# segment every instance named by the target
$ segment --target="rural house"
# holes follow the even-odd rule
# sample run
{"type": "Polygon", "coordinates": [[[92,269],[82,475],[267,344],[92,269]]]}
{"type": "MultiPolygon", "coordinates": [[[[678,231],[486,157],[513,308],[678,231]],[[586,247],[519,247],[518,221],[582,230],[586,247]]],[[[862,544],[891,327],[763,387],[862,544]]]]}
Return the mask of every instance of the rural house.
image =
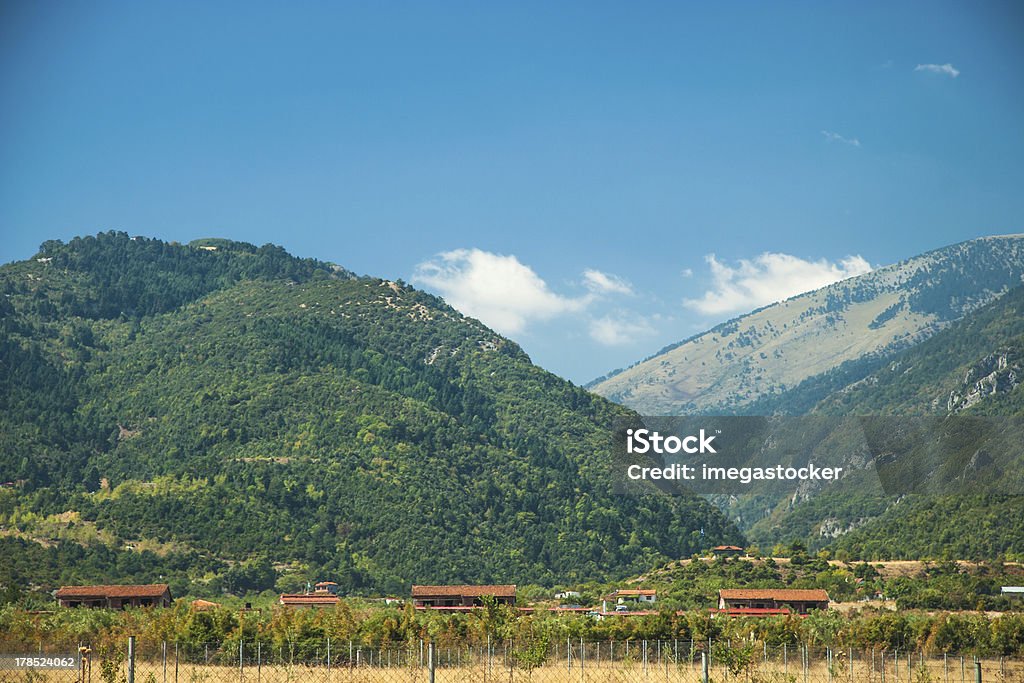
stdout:
{"type": "Polygon", "coordinates": [[[819,589],[724,589],[719,591],[719,610],[752,614],[767,614],[783,610],[806,615],[812,610],[826,610],[829,605],[829,597],[826,591],[819,589]]]}
{"type": "Polygon", "coordinates": [[[339,586],[336,582],[330,581],[323,581],[316,583],[314,587],[315,593],[323,593],[325,592],[333,595],[337,595],[339,591],[339,586]]]}
{"type": "Polygon", "coordinates": [[[60,606],[72,608],[79,607],[107,609],[122,609],[130,607],[170,606],[172,599],[168,584],[152,584],[148,585],[114,585],[68,586],[61,587],[55,594],[60,606]]]}
{"type": "Polygon", "coordinates": [[[306,593],[292,594],[280,594],[279,604],[283,606],[312,608],[325,607],[332,607],[338,604],[340,600],[337,594],[339,587],[337,583],[330,581],[322,581],[315,584],[313,592],[308,592],[308,583],[306,593]]]}
{"type": "Polygon", "coordinates": [[[617,604],[625,604],[629,602],[651,604],[655,603],[657,591],[649,589],[622,589],[611,592],[607,599],[613,601],[617,604]]]}
{"type": "Polygon", "coordinates": [[[720,545],[712,548],[712,555],[717,558],[722,557],[740,557],[743,553],[743,548],[738,546],[730,545],[720,545]]]}
{"type": "Polygon", "coordinates": [[[415,608],[472,608],[482,606],[484,596],[491,596],[500,604],[515,605],[516,599],[516,585],[481,585],[477,586],[467,585],[440,586],[436,585],[412,585],[412,597],[415,608]]]}
{"type": "Polygon", "coordinates": [[[340,598],[336,595],[325,591],[321,592],[294,594],[281,594],[279,600],[279,604],[286,607],[307,608],[314,608],[333,607],[340,603],[340,598]]]}

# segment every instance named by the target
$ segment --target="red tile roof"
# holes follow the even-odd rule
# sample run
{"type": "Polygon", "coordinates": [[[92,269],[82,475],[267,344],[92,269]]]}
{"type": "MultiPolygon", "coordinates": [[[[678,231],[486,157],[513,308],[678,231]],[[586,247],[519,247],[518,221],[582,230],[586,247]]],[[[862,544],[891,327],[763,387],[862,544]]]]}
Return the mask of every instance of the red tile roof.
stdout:
{"type": "Polygon", "coordinates": [[[280,604],[285,605],[337,605],[340,601],[338,596],[327,593],[321,593],[319,594],[282,594],[280,597],[280,604]]]}
{"type": "Polygon", "coordinates": [[[169,584],[149,584],[145,585],[105,585],[83,586],[63,586],[56,593],[57,599],[76,598],[158,598],[169,592],[169,584]]]}
{"type": "Polygon", "coordinates": [[[718,545],[711,549],[714,551],[742,551],[744,548],[736,546],[730,545],[718,545]]]}
{"type": "Polygon", "coordinates": [[[423,597],[450,596],[454,597],[491,595],[497,597],[509,597],[514,598],[516,594],[516,585],[456,585],[448,586],[412,585],[412,598],[423,597]]]}
{"type": "Polygon", "coordinates": [[[720,597],[724,599],[759,599],[781,601],[829,601],[829,596],[825,590],[817,589],[724,589],[719,591],[720,597]]]}
{"type": "Polygon", "coordinates": [[[619,596],[629,596],[633,595],[640,596],[647,596],[656,595],[657,591],[652,589],[621,589],[613,592],[612,595],[619,596]]]}

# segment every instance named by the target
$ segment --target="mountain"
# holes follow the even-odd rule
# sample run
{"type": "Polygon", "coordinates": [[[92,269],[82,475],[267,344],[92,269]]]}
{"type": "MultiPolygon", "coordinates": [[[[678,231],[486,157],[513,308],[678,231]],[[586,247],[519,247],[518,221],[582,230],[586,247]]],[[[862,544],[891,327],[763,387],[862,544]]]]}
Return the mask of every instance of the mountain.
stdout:
{"type": "MultiPolygon", "coordinates": [[[[802,486],[788,495],[765,491],[709,496],[762,549],[792,542],[866,560],[1024,557],[1024,452],[1024,388],[1024,286],[1024,237],[1008,236],[979,239],[948,247],[765,308],[719,326],[598,383],[593,389],[648,414],[720,413],[753,416],[810,416],[830,420],[817,439],[847,466],[847,477],[835,487],[802,486]],[[895,486],[889,477],[894,471],[928,486],[895,486]]],[[[770,458],[770,445],[792,448],[788,436],[802,431],[807,423],[775,417],[779,425],[772,437],[752,446],[751,463],[770,458]]]]}
{"type": "Polygon", "coordinates": [[[404,593],[411,582],[509,582],[551,584],[622,576],[721,542],[742,542],[742,535],[712,506],[696,497],[612,495],[610,424],[634,414],[534,366],[519,347],[433,297],[399,282],[357,276],[337,265],[291,256],[278,247],[208,239],[184,245],[110,232],[64,242],[47,241],[33,259],[0,267],[0,529],[0,585],[143,581],[168,576],[177,595],[296,588],[317,577],[334,579],[347,591],[404,593]]]}
{"type": "Polygon", "coordinates": [[[770,409],[802,414],[834,390],[862,379],[885,364],[892,355],[917,344],[1021,284],[1024,273],[1024,235],[982,238],[943,248],[766,307],[717,326],[704,333],[670,347],[627,369],[618,371],[587,385],[596,393],[648,415],[759,413],[770,409]],[[787,393],[799,386],[799,393],[787,393]]]}
{"type": "MultiPolygon", "coordinates": [[[[892,416],[886,421],[906,429],[914,422],[901,416],[934,416],[935,434],[941,434],[945,444],[956,444],[942,425],[1010,428],[1015,441],[996,450],[980,446],[975,438],[963,439],[963,447],[944,447],[944,458],[934,464],[960,474],[951,487],[934,494],[889,495],[867,485],[849,486],[800,501],[780,504],[762,518],[747,524],[750,539],[763,544],[794,540],[864,558],[966,558],[991,559],[1001,556],[1024,556],[1024,473],[1020,452],[1024,404],[1024,287],[1019,287],[916,346],[895,355],[866,377],[833,390],[811,407],[811,414],[840,416],[869,415],[892,416]],[[980,479],[980,472],[989,470],[998,477],[994,480],[980,479]],[[998,468],[993,465],[1000,460],[1009,461],[998,468]]],[[[785,408],[786,393],[771,398],[776,407],[785,408]]],[[[801,386],[790,392],[802,403],[801,386]]]]}

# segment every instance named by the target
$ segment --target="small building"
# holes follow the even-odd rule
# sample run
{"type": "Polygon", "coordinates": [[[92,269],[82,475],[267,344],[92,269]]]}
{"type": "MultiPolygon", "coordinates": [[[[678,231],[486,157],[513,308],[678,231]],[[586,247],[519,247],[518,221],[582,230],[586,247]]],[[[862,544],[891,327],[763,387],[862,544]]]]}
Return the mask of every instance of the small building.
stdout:
{"type": "Polygon", "coordinates": [[[484,596],[492,596],[497,603],[515,606],[516,599],[516,585],[413,585],[411,593],[415,608],[473,608],[482,606],[484,596]]]}
{"type": "Polygon", "coordinates": [[[656,601],[656,590],[648,589],[621,589],[612,592],[607,599],[613,601],[617,604],[636,603],[654,604],[656,601]]]}
{"type": "Polygon", "coordinates": [[[339,590],[339,586],[336,582],[330,581],[323,581],[316,583],[314,587],[315,593],[323,593],[325,592],[333,595],[337,595],[339,590]]]}
{"type": "Polygon", "coordinates": [[[575,591],[567,590],[569,591],[562,591],[555,594],[554,598],[558,600],[579,600],[581,597],[581,592],[575,591]]]}
{"type": "Polygon", "coordinates": [[[1020,597],[1024,598],[1024,586],[1001,586],[1001,595],[1006,596],[1013,596],[1020,597]]]}
{"type": "Polygon", "coordinates": [[[744,551],[742,547],[731,545],[721,545],[713,547],[711,552],[714,557],[738,557],[742,555],[744,551]]]}
{"type": "Polygon", "coordinates": [[[337,595],[324,591],[322,592],[295,594],[281,594],[279,600],[279,604],[286,607],[305,608],[330,608],[339,604],[340,599],[337,595]]]}
{"type": "Polygon", "coordinates": [[[103,609],[124,609],[130,607],[166,607],[171,605],[173,599],[170,592],[168,584],[149,584],[147,585],[104,585],[82,586],[63,586],[56,593],[56,597],[61,607],[75,608],[79,607],[103,609]]]}
{"type": "Polygon", "coordinates": [[[731,611],[736,610],[786,610],[799,614],[807,614],[812,610],[827,610],[829,605],[829,596],[825,590],[817,589],[724,589],[719,591],[719,610],[731,611]]]}

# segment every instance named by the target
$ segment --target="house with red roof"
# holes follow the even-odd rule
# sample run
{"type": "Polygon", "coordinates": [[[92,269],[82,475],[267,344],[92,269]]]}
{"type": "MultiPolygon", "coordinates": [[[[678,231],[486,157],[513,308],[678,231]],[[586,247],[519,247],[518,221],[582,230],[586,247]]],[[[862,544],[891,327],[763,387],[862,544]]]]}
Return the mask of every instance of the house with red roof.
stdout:
{"type": "Polygon", "coordinates": [[[498,604],[516,605],[516,585],[413,585],[411,593],[415,608],[430,608],[471,609],[483,605],[483,599],[487,596],[493,597],[498,604]]]}
{"type": "Polygon", "coordinates": [[[812,610],[827,610],[829,605],[829,596],[825,590],[817,589],[724,589],[719,591],[719,611],[745,613],[750,615],[787,613],[807,614],[812,610]]]}
{"type": "Polygon", "coordinates": [[[335,594],[324,591],[319,592],[296,594],[281,594],[279,600],[279,604],[286,607],[305,608],[328,608],[336,606],[340,602],[340,598],[335,594]]]}
{"type": "Polygon", "coordinates": [[[168,584],[150,584],[148,585],[103,585],[81,586],[63,586],[56,593],[56,597],[61,607],[75,608],[79,607],[109,609],[124,609],[130,607],[170,606],[173,600],[168,584]]]}

